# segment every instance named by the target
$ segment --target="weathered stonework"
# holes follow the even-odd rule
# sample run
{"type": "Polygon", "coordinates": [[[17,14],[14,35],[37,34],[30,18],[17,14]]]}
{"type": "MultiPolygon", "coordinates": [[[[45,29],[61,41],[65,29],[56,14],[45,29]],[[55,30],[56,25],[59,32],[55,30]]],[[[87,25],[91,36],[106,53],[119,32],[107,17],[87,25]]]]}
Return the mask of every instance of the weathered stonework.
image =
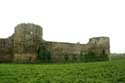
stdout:
{"type": "Polygon", "coordinates": [[[81,51],[84,56],[88,56],[86,55],[89,54],[90,50],[95,55],[103,60],[104,57],[106,57],[108,61],[108,57],[110,53],[110,47],[109,38],[107,37],[99,37],[91,38],[87,44],[71,43],[59,42],[55,42],[47,41],[43,40],[42,35],[43,31],[41,27],[38,25],[33,24],[29,23],[25,24],[26,23],[20,23],[22,24],[18,24],[15,28],[15,30],[14,34],[6,39],[0,39],[0,61],[3,62],[8,61],[8,62],[12,61],[21,63],[34,62],[39,61],[40,59],[38,56],[40,55],[42,59],[40,60],[47,61],[61,62],[66,60],[68,61],[72,61],[73,59],[76,61],[80,61],[81,53],[81,51]],[[43,51],[48,52],[42,54],[41,51],[43,51]],[[46,55],[50,57],[43,56],[46,55]],[[49,56],[50,54],[51,56],[51,57],[49,56]]]}
{"type": "Polygon", "coordinates": [[[14,43],[13,41],[14,45],[14,61],[20,61],[18,60],[25,62],[27,62],[29,60],[30,63],[30,59],[32,61],[35,61],[31,59],[35,59],[33,58],[38,56],[37,55],[36,51],[38,50],[39,46],[42,41],[42,28],[40,26],[32,24],[20,24],[16,26],[14,36],[14,43]]]}

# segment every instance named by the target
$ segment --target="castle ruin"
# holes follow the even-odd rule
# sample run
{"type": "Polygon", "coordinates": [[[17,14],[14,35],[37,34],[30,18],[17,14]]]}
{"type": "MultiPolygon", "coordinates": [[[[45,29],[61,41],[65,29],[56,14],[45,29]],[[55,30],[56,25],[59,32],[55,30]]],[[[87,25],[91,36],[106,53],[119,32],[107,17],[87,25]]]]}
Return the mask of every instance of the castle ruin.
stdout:
{"type": "Polygon", "coordinates": [[[58,42],[47,41],[42,38],[43,32],[42,33],[43,29],[38,25],[33,24],[29,23],[20,23],[22,24],[18,24],[15,28],[15,31],[13,35],[7,38],[0,38],[0,62],[15,62],[24,63],[42,61],[42,62],[51,61],[55,62],[72,61],[86,61],[84,62],[91,60],[89,61],[94,61],[109,60],[110,48],[110,46],[109,37],[97,37],[91,38],[87,44],[74,43],[58,42]]]}

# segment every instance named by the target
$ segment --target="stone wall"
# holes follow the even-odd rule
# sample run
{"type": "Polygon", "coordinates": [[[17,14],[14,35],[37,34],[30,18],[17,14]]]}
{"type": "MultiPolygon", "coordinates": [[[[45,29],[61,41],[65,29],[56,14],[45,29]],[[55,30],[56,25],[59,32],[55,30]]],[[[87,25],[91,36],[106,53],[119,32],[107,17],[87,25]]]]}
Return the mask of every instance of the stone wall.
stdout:
{"type": "Polygon", "coordinates": [[[9,39],[0,39],[0,62],[5,62],[12,61],[13,56],[12,43],[9,39]]]}
{"type": "MultiPolygon", "coordinates": [[[[77,60],[75,61],[80,61],[80,52],[84,53],[83,54],[83,56],[88,56],[88,53],[91,51],[92,52],[101,60],[106,57],[108,59],[110,51],[109,38],[107,37],[94,37],[96,38],[91,38],[87,44],[72,43],[60,42],[45,41],[44,44],[44,48],[45,46],[47,50],[50,51],[52,57],[52,61],[65,61],[65,55],[67,55],[68,59],[68,61],[73,61],[73,60],[74,54],[77,60]]],[[[92,55],[90,56],[94,56],[95,55],[92,55]]]]}
{"type": "Polygon", "coordinates": [[[68,58],[67,62],[68,61],[72,61],[73,60],[73,56],[75,56],[77,60],[75,61],[79,61],[80,59],[80,53],[82,50],[85,54],[86,52],[87,54],[88,46],[87,44],[81,44],[77,43],[76,45],[76,43],[72,43],[60,42],[55,42],[47,41],[44,43],[44,47],[46,47],[46,49],[50,52],[52,57],[51,56],[52,61],[65,61],[65,54],[68,58]]]}
{"type": "Polygon", "coordinates": [[[13,61],[17,63],[35,63],[33,62],[37,61],[37,54],[35,53],[30,54],[32,53],[22,53],[18,54],[20,53],[16,53],[15,52],[13,61]]]}
{"type": "MultiPolygon", "coordinates": [[[[41,26],[30,23],[20,23],[22,24],[18,24],[15,28],[15,31],[13,35],[5,39],[0,39],[0,61],[12,61],[20,63],[35,62],[40,60],[42,61],[46,61],[50,60],[50,56],[48,57],[45,56],[45,55],[51,55],[51,61],[57,62],[66,61],[73,61],[75,58],[75,61],[80,61],[81,54],[81,52],[83,56],[84,55],[84,59],[86,59],[85,57],[87,57],[90,53],[90,52],[94,54],[94,55],[100,59],[104,60],[109,59],[110,49],[110,42],[108,37],[97,37],[91,38],[87,44],[73,43],[59,42],[47,41],[43,40],[42,35],[43,31],[41,26]],[[46,59],[44,60],[40,59],[39,56],[40,55],[42,59],[44,55],[44,58],[46,59]],[[44,53],[39,53],[42,52],[44,53]],[[43,52],[44,51],[46,52],[43,52]]],[[[91,55],[92,57],[94,56],[92,55],[91,55]]],[[[94,57],[93,59],[95,59],[94,57]]]]}

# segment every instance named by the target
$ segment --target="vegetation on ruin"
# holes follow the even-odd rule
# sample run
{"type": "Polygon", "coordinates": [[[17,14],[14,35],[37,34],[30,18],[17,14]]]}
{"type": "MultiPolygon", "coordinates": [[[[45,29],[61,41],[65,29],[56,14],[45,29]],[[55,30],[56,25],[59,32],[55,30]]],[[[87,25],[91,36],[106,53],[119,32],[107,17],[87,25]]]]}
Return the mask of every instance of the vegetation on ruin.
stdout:
{"type": "Polygon", "coordinates": [[[83,54],[83,51],[80,51],[80,61],[84,61],[84,59],[85,55],[84,57],[85,54],[83,54]]]}
{"type": "Polygon", "coordinates": [[[84,57],[84,61],[87,62],[102,61],[106,61],[109,60],[109,56],[106,54],[101,54],[104,56],[97,55],[93,52],[90,50],[89,49],[88,54],[85,54],[84,57]]]}
{"type": "Polygon", "coordinates": [[[78,63],[60,64],[0,64],[0,83],[125,83],[125,59],[121,59],[123,60],[116,60],[104,62],[82,63],[78,63]]]}
{"type": "MultiPolygon", "coordinates": [[[[64,57],[63,61],[60,62],[88,62],[101,61],[105,61],[109,60],[109,59],[108,55],[99,56],[95,54],[95,53],[90,50],[89,49],[88,53],[85,53],[82,51],[81,50],[79,55],[77,54],[70,54],[71,60],[69,58],[69,54],[60,52],[61,53],[56,54],[59,56],[63,55],[63,59],[64,57]]],[[[43,63],[44,62],[54,62],[52,60],[52,56],[51,52],[44,48],[45,49],[39,49],[37,53],[39,61],[43,63]]]]}
{"type": "Polygon", "coordinates": [[[50,51],[49,51],[45,49],[39,49],[37,53],[38,57],[41,61],[51,61],[51,55],[50,51]]]}
{"type": "Polygon", "coordinates": [[[67,62],[69,58],[68,55],[69,54],[64,53],[64,60],[67,62]]]}

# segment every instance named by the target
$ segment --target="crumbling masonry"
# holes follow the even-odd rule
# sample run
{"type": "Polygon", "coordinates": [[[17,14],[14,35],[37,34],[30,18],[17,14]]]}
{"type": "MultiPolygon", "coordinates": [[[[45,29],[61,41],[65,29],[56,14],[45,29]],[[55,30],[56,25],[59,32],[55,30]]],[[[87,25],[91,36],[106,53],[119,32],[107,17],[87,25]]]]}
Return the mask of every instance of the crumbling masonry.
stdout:
{"type": "Polygon", "coordinates": [[[57,62],[70,61],[86,61],[84,62],[91,60],[89,61],[102,60],[109,60],[110,49],[109,38],[107,37],[99,37],[91,38],[87,44],[73,43],[57,42],[47,41],[43,40],[42,35],[42,27],[41,27],[38,25],[33,24],[29,23],[20,23],[22,24],[18,24],[15,28],[15,31],[13,35],[5,39],[0,38],[0,62],[17,62],[21,63],[34,62],[40,61],[44,62],[49,61],[57,62]]]}

